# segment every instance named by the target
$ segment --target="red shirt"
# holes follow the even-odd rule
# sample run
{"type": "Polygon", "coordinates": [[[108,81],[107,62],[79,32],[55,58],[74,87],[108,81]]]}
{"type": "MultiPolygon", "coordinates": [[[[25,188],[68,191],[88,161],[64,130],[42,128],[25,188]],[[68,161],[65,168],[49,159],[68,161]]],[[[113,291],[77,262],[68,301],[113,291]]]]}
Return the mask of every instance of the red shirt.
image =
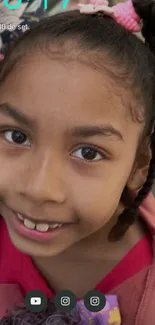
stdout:
{"type": "MultiPolygon", "coordinates": [[[[6,225],[3,219],[4,218],[0,218],[0,283],[18,283],[20,286],[24,296],[31,290],[39,290],[45,293],[47,297],[51,298],[55,295],[48,286],[44,278],[37,269],[32,262],[30,257],[18,251],[13,245],[9,237],[6,225]]],[[[152,262],[152,250],[151,239],[147,236],[138,242],[134,247],[124,258],[113,270],[112,272],[97,285],[95,289],[100,291],[106,294],[114,288],[143,269],[150,265],[152,262]]]]}

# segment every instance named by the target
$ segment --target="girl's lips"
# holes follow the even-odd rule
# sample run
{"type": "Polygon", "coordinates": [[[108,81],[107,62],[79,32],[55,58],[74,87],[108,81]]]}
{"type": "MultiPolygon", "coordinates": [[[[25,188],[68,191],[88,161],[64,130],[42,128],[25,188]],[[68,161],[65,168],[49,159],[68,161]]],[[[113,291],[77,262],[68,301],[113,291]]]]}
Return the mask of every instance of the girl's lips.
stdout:
{"type": "Polygon", "coordinates": [[[52,221],[52,222],[48,220],[44,219],[40,220],[42,219],[34,218],[33,216],[33,218],[27,215],[25,215],[21,213],[17,213],[14,211],[12,212],[19,216],[21,216],[29,220],[34,223],[38,224],[41,223],[45,224],[45,223],[50,225],[51,224],[70,224],[70,222],[52,221]]]}
{"type": "Polygon", "coordinates": [[[14,213],[12,218],[11,219],[12,224],[14,229],[21,235],[28,238],[32,239],[36,241],[49,241],[53,239],[56,236],[63,230],[61,229],[67,226],[65,225],[60,228],[51,229],[46,232],[43,232],[27,228],[24,224],[23,221],[19,220],[16,213],[14,213]]]}

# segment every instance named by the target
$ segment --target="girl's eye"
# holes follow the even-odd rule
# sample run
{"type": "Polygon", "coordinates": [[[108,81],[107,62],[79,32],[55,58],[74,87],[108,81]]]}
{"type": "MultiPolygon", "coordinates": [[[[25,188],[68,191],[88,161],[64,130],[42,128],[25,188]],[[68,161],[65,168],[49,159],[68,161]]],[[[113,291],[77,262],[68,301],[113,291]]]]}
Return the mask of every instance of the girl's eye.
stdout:
{"type": "Polygon", "coordinates": [[[90,147],[84,147],[79,149],[75,151],[74,150],[73,156],[74,156],[80,159],[91,161],[97,161],[102,160],[104,155],[100,154],[97,150],[90,147]]]}
{"type": "Polygon", "coordinates": [[[5,131],[4,133],[4,137],[8,142],[19,145],[30,146],[30,142],[25,134],[18,130],[14,130],[10,131],[5,131]]]}

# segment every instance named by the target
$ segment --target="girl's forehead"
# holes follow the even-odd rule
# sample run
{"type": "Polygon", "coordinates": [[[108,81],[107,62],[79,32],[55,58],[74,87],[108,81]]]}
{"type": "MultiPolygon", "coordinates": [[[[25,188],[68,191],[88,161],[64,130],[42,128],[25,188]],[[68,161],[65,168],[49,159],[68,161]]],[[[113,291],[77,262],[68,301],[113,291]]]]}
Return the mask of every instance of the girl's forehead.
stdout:
{"type": "Polygon", "coordinates": [[[16,66],[6,79],[0,90],[1,101],[4,102],[8,101],[30,117],[31,119],[35,119],[39,123],[40,120],[45,122],[50,121],[61,121],[66,124],[101,122],[107,123],[111,122],[118,127],[125,130],[129,123],[133,124],[129,107],[128,108],[129,94],[123,88],[124,92],[116,85],[116,88],[106,73],[97,71],[92,67],[82,64],[78,61],[73,61],[69,62],[63,61],[53,60],[44,55],[40,55],[34,59],[24,60],[16,66]]]}

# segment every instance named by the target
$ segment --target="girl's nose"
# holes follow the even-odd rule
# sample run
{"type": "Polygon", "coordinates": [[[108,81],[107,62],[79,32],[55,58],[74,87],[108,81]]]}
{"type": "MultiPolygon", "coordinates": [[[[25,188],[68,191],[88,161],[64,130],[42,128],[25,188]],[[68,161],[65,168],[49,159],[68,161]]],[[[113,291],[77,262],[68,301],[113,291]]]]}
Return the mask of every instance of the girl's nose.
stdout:
{"type": "Polygon", "coordinates": [[[21,186],[18,187],[18,193],[26,198],[30,201],[32,201],[36,203],[37,204],[41,204],[45,202],[53,202],[59,204],[65,203],[66,197],[64,181],[63,172],[62,164],[55,166],[50,162],[48,161],[44,162],[42,165],[33,167],[34,166],[30,166],[27,173],[26,172],[23,181],[21,178],[21,186]]]}

